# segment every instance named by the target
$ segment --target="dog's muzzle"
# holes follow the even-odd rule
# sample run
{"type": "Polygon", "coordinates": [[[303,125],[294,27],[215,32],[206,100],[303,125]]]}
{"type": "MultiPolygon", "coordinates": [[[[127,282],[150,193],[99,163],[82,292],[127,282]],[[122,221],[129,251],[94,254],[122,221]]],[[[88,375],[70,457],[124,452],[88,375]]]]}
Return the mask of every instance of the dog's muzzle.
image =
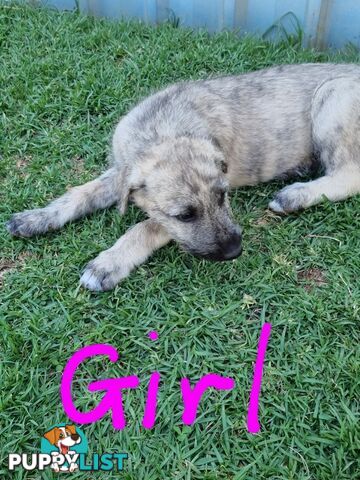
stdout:
{"type": "Polygon", "coordinates": [[[209,252],[201,252],[190,250],[190,252],[196,256],[207,260],[218,261],[225,261],[232,260],[240,256],[242,252],[242,238],[241,233],[235,232],[229,237],[225,240],[218,244],[217,249],[213,251],[209,252]]]}
{"type": "Polygon", "coordinates": [[[242,239],[241,234],[237,233],[232,234],[229,238],[219,244],[218,250],[213,253],[210,253],[209,259],[217,261],[223,261],[232,260],[240,256],[242,252],[242,239]]]}

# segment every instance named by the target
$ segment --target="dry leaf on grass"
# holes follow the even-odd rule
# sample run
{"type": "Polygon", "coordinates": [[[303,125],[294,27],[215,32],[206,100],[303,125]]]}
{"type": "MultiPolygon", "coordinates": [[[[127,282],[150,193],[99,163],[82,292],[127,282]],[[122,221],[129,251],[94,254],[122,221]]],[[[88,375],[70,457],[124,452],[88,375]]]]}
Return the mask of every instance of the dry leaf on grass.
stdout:
{"type": "Polygon", "coordinates": [[[306,270],[299,271],[297,277],[299,281],[303,283],[305,290],[310,291],[315,286],[323,286],[327,284],[326,275],[321,269],[313,267],[315,268],[304,269],[306,270]]]}
{"type": "Polygon", "coordinates": [[[33,255],[32,254],[28,252],[21,252],[15,260],[9,259],[0,259],[0,288],[3,284],[5,275],[11,271],[15,270],[17,268],[21,268],[25,263],[26,259],[33,255]]]}

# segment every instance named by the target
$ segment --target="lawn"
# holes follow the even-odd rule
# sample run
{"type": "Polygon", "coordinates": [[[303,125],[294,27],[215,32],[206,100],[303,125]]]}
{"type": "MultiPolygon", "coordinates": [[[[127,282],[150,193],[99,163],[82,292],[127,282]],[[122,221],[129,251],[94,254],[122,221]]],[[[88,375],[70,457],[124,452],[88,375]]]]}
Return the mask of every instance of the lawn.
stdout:
{"type": "MultiPolygon", "coordinates": [[[[90,180],[105,168],[109,142],[116,120],[147,93],[178,80],[227,73],[240,73],[282,63],[337,61],[359,62],[360,57],[352,47],[339,54],[303,50],[295,39],[276,45],[227,33],[212,37],[202,32],[194,34],[170,24],[154,27],[133,23],[120,23],[2,3],[0,14],[0,323],[1,335],[0,478],[57,478],[53,473],[7,472],[7,455],[11,452],[38,453],[42,434],[54,424],[66,421],[59,394],[61,373],[70,356],[81,347],[95,343],[109,343],[118,349],[121,359],[114,365],[103,358],[86,361],[76,376],[76,405],[85,411],[102,398],[86,391],[91,380],[137,374],[141,387],[123,395],[128,426],[122,431],[114,431],[109,414],[97,423],[83,426],[92,452],[129,452],[124,473],[117,476],[126,479],[342,480],[359,478],[358,449],[360,442],[358,425],[359,361],[360,196],[335,204],[325,203],[303,213],[281,218],[267,211],[268,201],[281,184],[271,184],[232,192],[231,200],[235,215],[244,228],[244,254],[235,262],[214,263],[198,260],[171,245],[161,250],[113,291],[96,295],[78,287],[81,268],[143,216],[134,206],[121,218],[115,208],[76,222],[55,233],[27,240],[11,238],[3,225],[13,212],[42,206],[71,186],[90,180]],[[182,406],[179,382],[183,376],[194,382],[210,371],[235,379],[236,387],[230,392],[207,391],[201,403],[196,423],[192,428],[181,423],[182,406]],[[246,431],[246,415],[258,340],[263,322],[272,323],[260,399],[261,432],[255,436],[246,431]],[[147,432],[141,425],[148,380],[153,371],[161,372],[157,423],[147,432]],[[160,334],[154,343],[147,336],[152,329],[160,334]]],[[[90,478],[87,473],[77,473],[72,478],[90,478]]],[[[114,478],[99,472],[91,478],[114,478]]]]}

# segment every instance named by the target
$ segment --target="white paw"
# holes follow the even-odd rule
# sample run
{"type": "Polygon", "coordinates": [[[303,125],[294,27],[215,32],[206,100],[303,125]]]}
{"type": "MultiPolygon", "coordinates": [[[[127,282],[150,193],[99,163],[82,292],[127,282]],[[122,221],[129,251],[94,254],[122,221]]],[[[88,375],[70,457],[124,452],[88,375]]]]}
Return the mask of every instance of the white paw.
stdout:
{"type": "Polygon", "coordinates": [[[80,279],[80,284],[84,287],[92,291],[107,291],[113,289],[120,281],[128,276],[132,268],[125,261],[121,264],[118,257],[115,262],[113,257],[108,257],[105,253],[101,254],[94,260],[87,265],[80,279]]]}
{"type": "Polygon", "coordinates": [[[297,182],[284,188],[276,194],[274,199],[269,203],[269,208],[278,213],[284,214],[297,211],[306,207],[312,204],[311,193],[309,188],[306,183],[297,182]]]}
{"type": "Polygon", "coordinates": [[[102,291],[103,289],[101,285],[101,280],[99,276],[90,268],[86,268],[80,279],[80,284],[84,287],[92,291],[102,291]]]}
{"type": "Polygon", "coordinates": [[[70,472],[73,472],[78,469],[78,465],[75,463],[71,463],[69,469],[70,472]]]}
{"type": "Polygon", "coordinates": [[[274,200],[270,202],[269,205],[268,205],[271,210],[277,213],[283,214],[286,213],[278,201],[274,200]]]}

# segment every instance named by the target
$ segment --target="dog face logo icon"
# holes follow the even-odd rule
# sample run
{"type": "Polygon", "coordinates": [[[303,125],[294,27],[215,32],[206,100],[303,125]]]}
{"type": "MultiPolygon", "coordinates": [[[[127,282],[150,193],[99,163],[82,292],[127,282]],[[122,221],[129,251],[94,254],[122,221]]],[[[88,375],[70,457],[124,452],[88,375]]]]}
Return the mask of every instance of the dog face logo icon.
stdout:
{"type": "Polygon", "coordinates": [[[82,431],[73,425],[65,424],[60,424],[55,426],[45,433],[41,441],[41,449],[42,453],[47,453],[51,454],[52,458],[51,468],[56,472],[73,472],[79,469],[78,463],[79,453],[87,453],[87,441],[82,431]]]}
{"type": "Polygon", "coordinates": [[[80,443],[81,439],[80,435],[76,431],[76,427],[72,425],[67,425],[63,427],[55,427],[51,430],[45,433],[44,436],[50,443],[58,448],[60,453],[65,454],[69,453],[70,449],[75,445],[80,443]]]}

